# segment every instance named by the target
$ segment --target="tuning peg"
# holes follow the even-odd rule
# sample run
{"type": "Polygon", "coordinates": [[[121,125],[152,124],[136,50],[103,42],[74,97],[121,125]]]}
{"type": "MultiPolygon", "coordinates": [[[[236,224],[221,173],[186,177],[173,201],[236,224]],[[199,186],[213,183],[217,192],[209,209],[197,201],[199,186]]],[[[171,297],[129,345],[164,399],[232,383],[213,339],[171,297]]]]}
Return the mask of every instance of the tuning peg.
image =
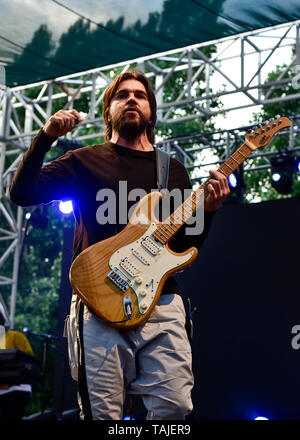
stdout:
{"type": "Polygon", "coordinates": [[[273,118],[270,118],[269,122],[270,120],[270,122],[274,121],[275,118],[271,117],[273,118]]]}
{"type": "Polygon", "coordinates": [[[280,115],[276,115],[275,117],[276,119],[280,119],[281,116],[280,115]]]}

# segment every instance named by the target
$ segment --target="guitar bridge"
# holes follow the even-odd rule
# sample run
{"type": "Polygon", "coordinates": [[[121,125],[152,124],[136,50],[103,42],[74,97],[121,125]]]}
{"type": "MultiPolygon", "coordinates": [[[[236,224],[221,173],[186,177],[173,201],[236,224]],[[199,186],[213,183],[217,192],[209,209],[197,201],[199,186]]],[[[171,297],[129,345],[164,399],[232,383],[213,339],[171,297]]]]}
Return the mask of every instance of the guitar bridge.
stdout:
{"type": "Polygon", "coordinates": [[[112,271],[111,270],[107,276],[116,286],[120,288],[122,292],[125,292],[129,287],[130,280],[121,272],[115,267],[112,271]]]}

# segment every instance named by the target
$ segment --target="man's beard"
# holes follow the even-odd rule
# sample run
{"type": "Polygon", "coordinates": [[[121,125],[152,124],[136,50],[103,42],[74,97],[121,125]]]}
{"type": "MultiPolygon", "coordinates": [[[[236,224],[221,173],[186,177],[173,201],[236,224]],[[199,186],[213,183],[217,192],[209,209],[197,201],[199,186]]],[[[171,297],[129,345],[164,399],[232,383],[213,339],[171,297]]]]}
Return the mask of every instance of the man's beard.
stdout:
{"type": "Polygon", "coordinates": [[[111,119],[112,129],[118,133],[123,139],[131,140],[135,139],[144,132],[148,125],[147,121],[143,114],[138,110],[136,110],[139,116],[138,118],[136,114],[130,114],[125,110],[116,115],[111,119]]]}

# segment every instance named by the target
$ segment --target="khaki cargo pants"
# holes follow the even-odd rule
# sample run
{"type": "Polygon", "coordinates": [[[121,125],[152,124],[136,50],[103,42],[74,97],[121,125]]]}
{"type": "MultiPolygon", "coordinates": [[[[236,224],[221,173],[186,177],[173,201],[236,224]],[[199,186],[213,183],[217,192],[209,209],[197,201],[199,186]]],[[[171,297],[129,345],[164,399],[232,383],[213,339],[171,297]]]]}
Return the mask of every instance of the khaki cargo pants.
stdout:
{"type": "MultiPolygon", "coordinates": [[[[82,317],[81,345],[83,345],[82,358],[84,365],[84,379],[89,400],[90,418],[97,420],[121,420],[123,416],[123,406],[126,394],[138,394],[142,396],[143,402],[148,412],[147,419],[156,420],[183,420],[192,410],[191,392],[193,385],[192,360],[190,343],[188,339],[185,327],[186,317],[182,298],[174,293],[161,296],[150,317],[147,321],[136,329],[123,331],[113,328],[100,320],[84,306],[82,317]]],[[[76,334],[79,328],[75,310],[75,299],[73,299],[68,327],[69,356],[72,375],[74,379],[78,380],[78,371],[76,334]]],[[[86,418],[84,412],[81,395],[78,400],[82,411],[81,418],[86,418]]]]}

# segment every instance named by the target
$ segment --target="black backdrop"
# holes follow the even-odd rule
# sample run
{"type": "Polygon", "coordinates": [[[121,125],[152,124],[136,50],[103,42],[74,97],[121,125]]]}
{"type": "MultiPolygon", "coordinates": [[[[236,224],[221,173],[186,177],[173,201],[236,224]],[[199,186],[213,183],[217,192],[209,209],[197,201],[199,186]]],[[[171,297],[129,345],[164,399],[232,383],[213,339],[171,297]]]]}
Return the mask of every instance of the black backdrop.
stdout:
{"type": "MultiPolygon", "coordinates": [[[[176,276],[186,296],[190,298],[193,307],[198,307],[194,314],[194,335],[192,341],[195,384],[193,393],[194,409],[192,417],[198,419],[251,419],[258,415],[274,419],[300,419],[300,336],[300,291],[299,287],[300,221],[300,198],[294,198],[253,204],[226,205],[219,209],[214,219],[209,237],[200,250],[196,262],[189,268],[176,276]]],[[[56,382],[54,389],[56,406],[62,409],[72,408],[75,397],[74,384],[67,376],[62,393],[62,383],[56,382]],[[65,395],[65,402],[60,400],[65,395]]],[[[60,301],[60,328],[68,310],[70,297],[63,279],[63,290],[60,301]]],[[[57,362],[58,368],[57,378],[61,377],[61,368],[57,362]]],[[[65,246],[66,252],[70,255],[70,246],[65,246]]],[[[63,270],[63,276],[67,277],[68,270],[63,270]]],[[[69,261],[67,255],[63,261],[69,261]]]]}
{"type": "Polygon", "coordinates": [[[248,419],[260,414],[272,419],[300,418],[300,354],[296,342],[297,335],[292,334],[293,327],[300,324],[299,256],[300,252],[300,198],[296,198],[246,205],[226,205],[218,211],[208,238],[201,249],[196,263],[177,277],[179,282],[197,310],[194,314],[194,336],[192,342],[194,358],[195,386],[193,394],[196,418],[223,419],[248,419]]]}

